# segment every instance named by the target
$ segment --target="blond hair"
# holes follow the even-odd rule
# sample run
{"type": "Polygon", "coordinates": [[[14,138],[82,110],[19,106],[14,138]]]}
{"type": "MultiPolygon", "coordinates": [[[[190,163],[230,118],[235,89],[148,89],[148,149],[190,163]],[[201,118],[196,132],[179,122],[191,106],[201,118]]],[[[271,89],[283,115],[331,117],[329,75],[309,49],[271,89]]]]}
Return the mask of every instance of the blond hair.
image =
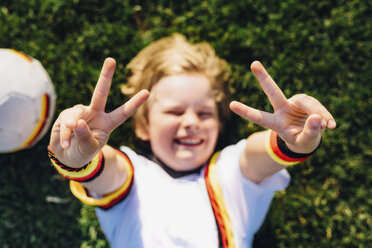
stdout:
{"type": "MultiPolygon", "coordinates": [[[[193,44],[187,41],[183,35],[179,34],[173,34],[172,36],[166,37],[152,43],[146,47],[126,66],[130,73],[127,83],[121,87],[122,93],[132,96],[142,89],[146,89],[150,91],[155,84],[162,78],[168,76],[184,73],[200,73],[206,76],[210,81],[217,107],[221,127],[229,114],[228,103],[229,87],[228,89],[227,81],[230,75],[230,70],[227,62],[217,56],[212,46],[206,42],[193,44]]],[[[139,129],[148,130],[148,108],[147,103],[138,109],[134,116],[135,128],[138,137],[139,129]]]]}

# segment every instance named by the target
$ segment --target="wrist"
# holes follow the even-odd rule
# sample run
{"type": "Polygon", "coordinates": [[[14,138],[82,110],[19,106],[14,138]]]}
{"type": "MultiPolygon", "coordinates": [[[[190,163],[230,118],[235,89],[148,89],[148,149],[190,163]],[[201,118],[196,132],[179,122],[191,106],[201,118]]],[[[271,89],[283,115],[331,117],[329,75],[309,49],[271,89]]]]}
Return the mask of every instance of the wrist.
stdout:
{"type": "Polygon", "coordinates": [[[290,144],[289,144],[282,139],[281,139],[279,135],[277,133],[277,141],[278,145],[282,151],[290,157],[299,158],[309,157],[311,155],[320,147],[321,141],[321,137],[319,143],[315,148],[309,149],[300,149],[297,147],[290,144]]]}
{"type": "Polygon", "coordinates": [[[269,156],[276,162],[280,164],[285,166],[289,166],[302,162],[308,158],[309,158],[311,154],[315,152],[316,149],[314,150],[310,153],[297,153],[291,150],[290,149],[283,140],[279,137],[277,133],[271,130],[269,130],[266,143],[266,150],[269,156]]]}
{"type": "Polygon", "coordinates": [[[52,150],[48,146],[48,155],[51,161],[51,165],[65,178],[76,181],[81,182],[86,182],[91,181],[96,178],[100,175],[104,168],[104,156],[101,150],[90,162],[83,166],[79,168],[74,168],[64,164],[58,160],[52,150]]]}

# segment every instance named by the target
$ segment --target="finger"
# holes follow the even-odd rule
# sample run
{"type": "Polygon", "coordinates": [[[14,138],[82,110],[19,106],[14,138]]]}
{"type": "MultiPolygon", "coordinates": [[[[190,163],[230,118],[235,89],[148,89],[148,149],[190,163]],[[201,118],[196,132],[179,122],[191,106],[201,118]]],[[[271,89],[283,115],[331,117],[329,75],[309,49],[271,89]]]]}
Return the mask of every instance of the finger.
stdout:
{"type": "Polygon", "coordinates": [[[73,133],[73,129],[75,128],[78,118],[79,120],[83,115],[84,111],[84,107],[81,105],[77,105],[72,108],[66,110],[61,113],[58,119],[59,119],[60,127],[60,139],[61,145],[63,149],[70,147],[71,139],[73,133]]]}
{"type": "Polygon", "coordinates": [[[56,149],[60,149],[62,145],[60,137],[60,120],[58,117],[57,119],[53,125],[52,127],[50,139],[50,143],[51,149],[55,152],[58,150],[56,149]]]}
{"type": "Polygon", "coordinates": [[[109,115],[111,119],[111,130],[115,129],[116,127],[120,125],[131,116],[132,116],[137,109],[147,100],[149,96],[149,92],[146,90],[142,90],[139,92],[128,101],[124,104],[110,113],[109,115]]]}
{"type": "Polygon", "coordinates": [[[236,101],[234,101],[230,103],[230,109],[234,112],[242,117],[247,119],[263,127],[271,129],[275,129],[274,125],[273,124],[273,114],[255,109],[236,101]]]}
{"type": "Polygon", "coordinates": [[[302,153],[309,153],[313,151],[318,146],[320,142],[321,136],[323,130],[321,128],[322,117],[316,114],[311,114],[307,119],[304,126],[303,130],[298,136],[296,139],[298,143],[299,143],[303,150],[302,153]]]}
{"type": "Polygon", "coordinates": [[[275,110],[276,110],[282,106],[284,106],[287,104],[287,100],[285,96],[281,90],[274,81],[263,66],[259,61],[254,61],[251,65],[251,69],[258,80],[261,86],[265,93],[268,97],[270,102],[275,110]]]}
{"type": "Polygon", "coordinates": [[[107,58],[104,62],[98,81],[96,86],[94,90],[90,105],[91,109],[99,111],[104,111],[110,89],[112,79],[115,69],[116,63],[114,59],[112,58],[107,58]]]}
{"type": "Polygon", "coordinates": [[[328,110],[316,99],[312,97],[305,94],[300,94],[292,97],[288,100],[289,103],[296,108],[301,110],[309,115],[314,114],[318,114],[324,120],[321,124],[321,128],[323,128],[327,127],[331,129],[335,128],[336,126],[335,120],[328,110]]]}
{"type": "Polygon", "coordinates": [[[333,129],[336,128],[337,125],[335,120],[333,119],[332,119],[327,122],[327,126],[329,129],[333,129]]]}
{"type": "Polygon", "coordinates": [[[61,123],[60,128],[60,137],[61,147],[64,149],[66,149],[70,147],[71,139],[72,129],[68,127],[67,127],[65,123],[61,123]]]}
{"type": "Polygon", "coordinates": [[[75,136],[78,142],[79,150],[81,154],[83,157],[87,154],[91,154],[95,152],[98,149],[99,145],[98,141],[95,139],[92,133],[87,124],[84,120],[80,119],[79,121],[78,119],[76,126],[74,130],[75,136]]]}

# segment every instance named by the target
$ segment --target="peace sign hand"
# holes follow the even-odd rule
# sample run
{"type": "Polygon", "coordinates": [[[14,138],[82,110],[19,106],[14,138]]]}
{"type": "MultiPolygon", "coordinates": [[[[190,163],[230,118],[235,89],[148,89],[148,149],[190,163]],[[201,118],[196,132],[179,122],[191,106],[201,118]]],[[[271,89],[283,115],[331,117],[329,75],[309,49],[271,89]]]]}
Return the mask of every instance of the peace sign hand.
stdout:
{"type": "Polygon", "coordinates": [[[80,167],[89,162],[103,147],[107,142],[112,131],[120,125],[127,119],[147,100],[149,93],[147,90],[142,90],[124,104],[113,111],[109,113],[105,113],[105,108],[116,64],[115,60],[111,58],[107,58],[104,63],[89,106],[77,105],[62,112],[54,124],[52,130],[50,144],[52,150],[61,162],[71,167],[80,167]]]}
{"type": "Polygon", "coordinates": [[[270,76],[260,62],[256,61],[252,63],[251,68],[268,98],[274,109],[274,113],[270,113],[258,110],[247,106],[234,100],[230,105],[231,110],[237,114],[259,125],[277,132],[280,137],[285,141],[291,151],[299,153],[309,153],[315,150],[319,144],[323,133],[326,127],[333,130],[336,126],[335,120],[325,107],[320,102],[314,98],[303,94],[295,95],[287,100],[283,93],[270,76]]]}

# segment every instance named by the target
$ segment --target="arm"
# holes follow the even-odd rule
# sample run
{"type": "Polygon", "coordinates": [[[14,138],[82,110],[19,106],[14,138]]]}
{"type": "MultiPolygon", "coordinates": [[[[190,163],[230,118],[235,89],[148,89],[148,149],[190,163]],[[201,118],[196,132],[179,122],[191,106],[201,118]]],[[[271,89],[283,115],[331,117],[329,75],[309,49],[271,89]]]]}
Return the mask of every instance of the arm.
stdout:
{"type": "Polygon", "coordinates": [[[114,191],[124,184],[123,183],[127,180],[127,175],[125,167],[126,162],[123,157],[118,155],[118,154],[111,146],[105,145],[102,150],[105,161],[105,165],[104,169],[100,175],[94,180],[89,182],[83,183],[84,187],[88,189],[90,192],[94,192],[98,194],[103,195],[110,193],[114,191]]]}
{"type": "MultiPolygon", "coordinates": [[[[288,148],[293,152],[307,154],[315,150],[318,146],[325,128],[334,129],[336,126],[335,120],[325,107],[314,98],[303,94],[296,95],[287,100],[283,93],[260,63],[256,61],[252,63],[251,68],[268,98],[274,109],[274,113],[269,113],[249,107],[239,102],[234,101],[230,105],[231,110],[243,117],[253,122],[278,133],[279,137],[284,140],[288,148]]],[[[245,149],[240,158],[240,167],[242,172],[245,177],[257,183],[272,175],[285,167],[275,162],[268,154],[265,147],[268,131],[256,133],[247,138],[247,144],[245,149]]]]}
{"type": "Polygon", "coordinates": [[[247,143],[243,153],[241,154],[239,162],[241,170],[244,176],[254,182],[257,183],[261,182],[265,178],[269,177],[278,171],[286,167],[274,162],[271,158],[267,153],[265,147],[266,137],[269,131],[261,131],[253,134],[247,138],[247,143]]]}
{"type": "Polygon", "coordinates": [[[77,105],[62,112],[53,125],[50,142],[50,147],[60,162],[69,167],[76,168],[80,168],[91,161],[102,149],[105,163],[103,171],[93,180],[82,184],[90,191],[100,194],[106,194],[114,191],[120,187],[127,178],[124,158],[118,154],[115,150],[106,144],[112,131],[120,125],[135,112],[137,108],[143,104],[147,99],[150,94],[145,90],[141,91],[127,102],[110,113],[105,113],[105,108],[116,64],[115,60],[108,58],[105,61],[99,78],[93,94],[91,102],[89,106],[77,105]]]}

